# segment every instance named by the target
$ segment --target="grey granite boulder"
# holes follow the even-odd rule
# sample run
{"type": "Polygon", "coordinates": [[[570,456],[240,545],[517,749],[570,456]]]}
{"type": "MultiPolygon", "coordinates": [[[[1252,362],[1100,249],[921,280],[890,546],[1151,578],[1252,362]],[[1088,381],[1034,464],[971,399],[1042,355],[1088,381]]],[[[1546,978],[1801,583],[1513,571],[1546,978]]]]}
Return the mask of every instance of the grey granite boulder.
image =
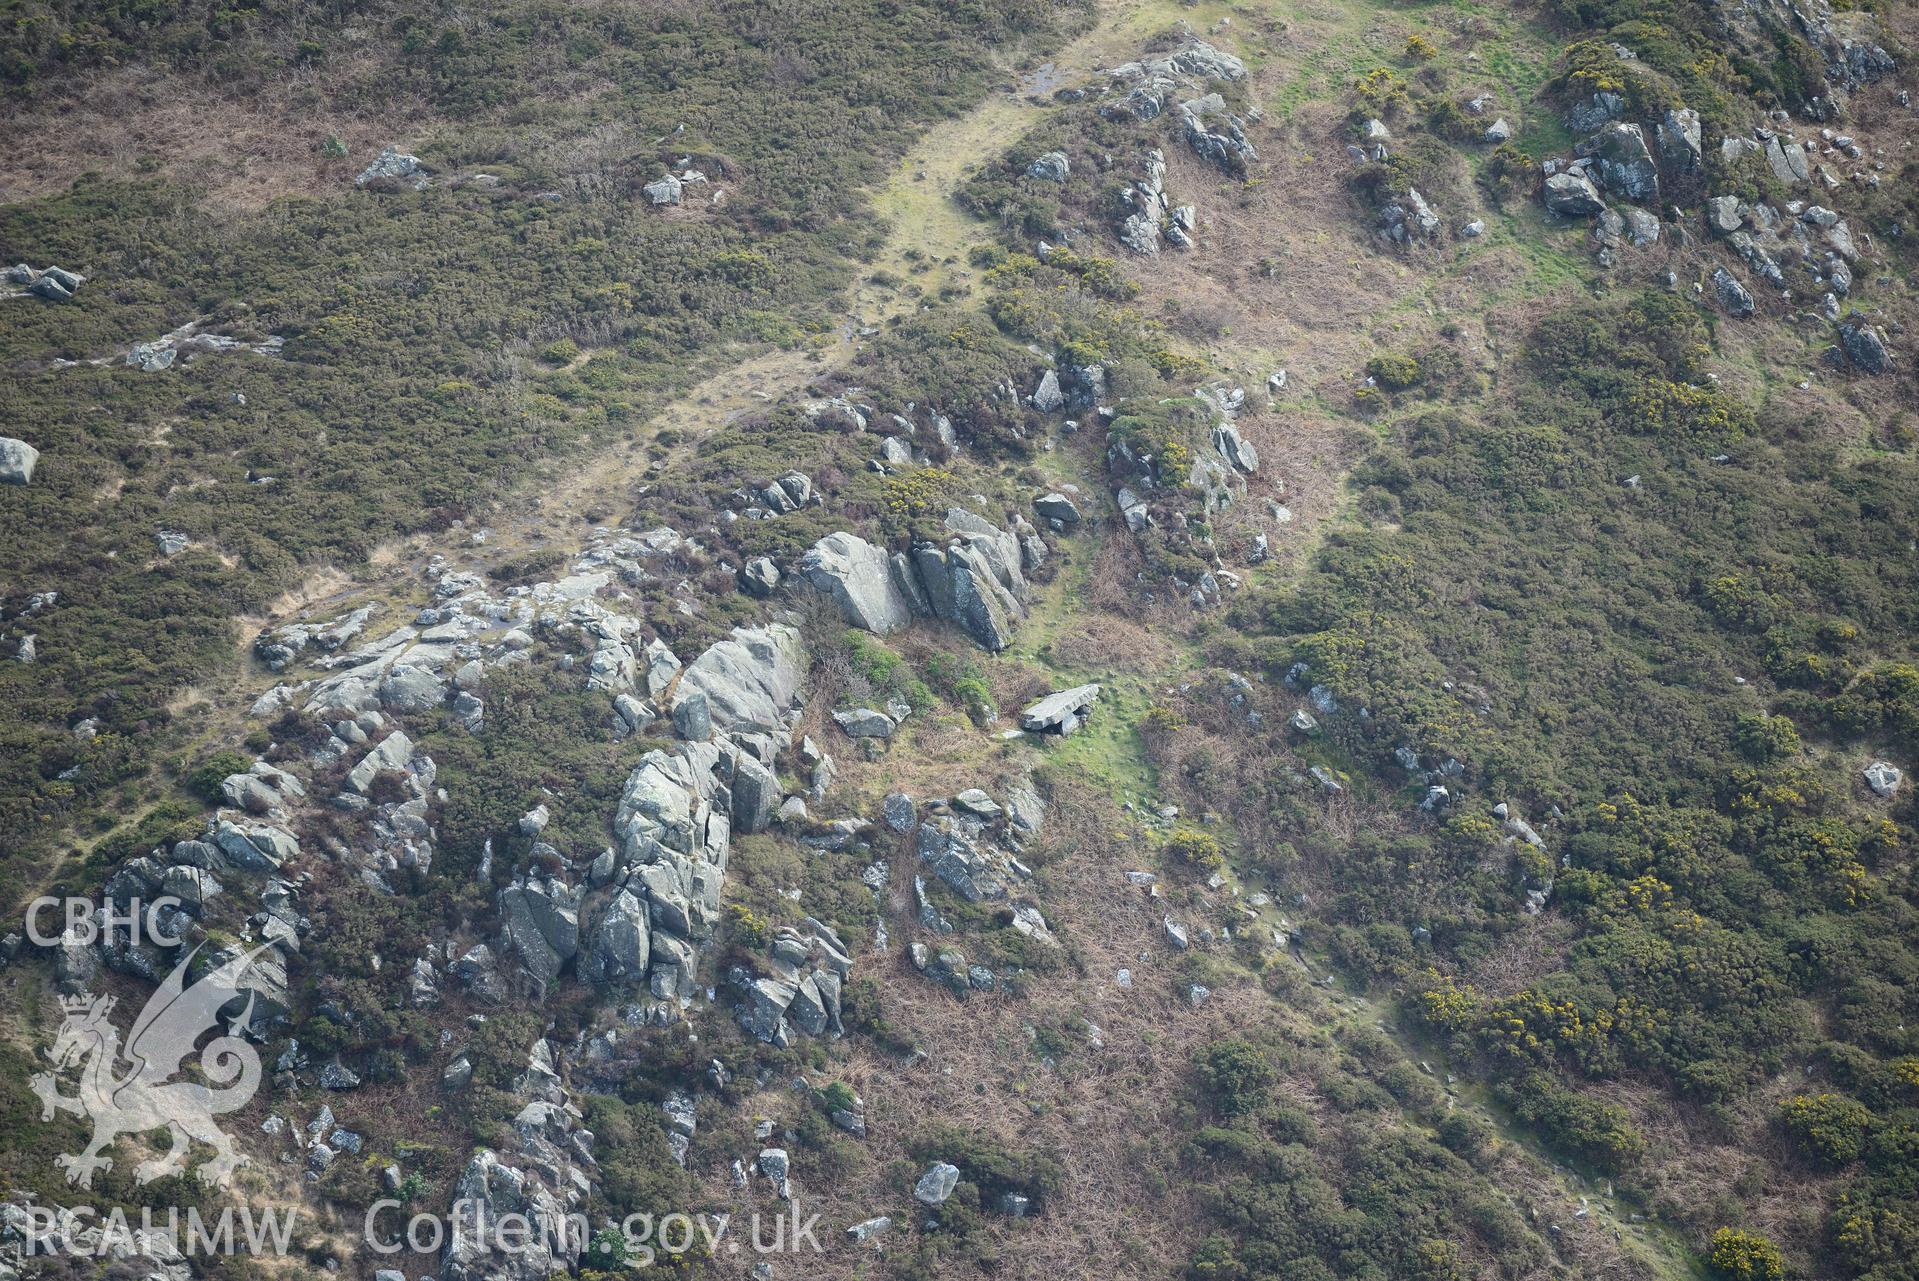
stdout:
{"type": "Polygon", "coordinates": [[[1734,317],[1748,317],[1754,314],[1756,306],[1753,296],[1745,286],[1722,266],[1715,268],[1711,277],[1714,294],[1722,309],[1734,317]]]}
{"type": "Polygon", "coordinates": [[[1082,723],[1101,692],[1100,684],[1090,683],[1050,694],[1026,707],[1021,714],[1021,727],[1030,732],[1066,735],[1072,733],[1082,723]]]}
{"type": "Polygon", "coordinates": [[[39,457],[39,450],[21,440],[10,437],[0,437],[0,483],[23,485],[30,483],[39,457]]]}
{"type": "Polygon", "coordinates": [[[1543,199],[1546,209],[1555,214],[1568,217],[1587,217],[1603,212],[1605,205],[1592,181],[1582,172],[1566,172],[1552,175],[1546,179],[1543,190],[1543,199]]]}
{"type": "Polygon", "coordinates": [[[849,532],[841,531],[822,538],[801,558],[800,571],[816,589],[832,597],[847,624],[879,635],[899,630],[912,623],[913,613],[894,580],[888,553],[849,532]]]}
{"type": "Polygon", "coordinates": [[[929,1166],[916,1183],[913,1194],[916,1200],[928,1206],[937,1206],[944,1203],[953,1193],[959,1180],[959,1170],[953,1165],[943,1162],[935,1162],[929,1166]]]}
{"type": "Polygon", "coordinates": [[[1890,366],[1890,355],[1877,330],[1860,315],[1854,313],[1846,316],[1838,326],[1840,348],[1849,362],[1864,373],[1875,376],[1885,373],[1890,366]]]}
{"type": "Polygon", "coordinates": [[[1646,143],[1643,129],[1637,124],[1612,122],[1577,145],[1577,155],[1593,159],[1601,182],[1608,191],[1635,201],[1656,200],[1659,194],[1658,171],[1646,143]]]}

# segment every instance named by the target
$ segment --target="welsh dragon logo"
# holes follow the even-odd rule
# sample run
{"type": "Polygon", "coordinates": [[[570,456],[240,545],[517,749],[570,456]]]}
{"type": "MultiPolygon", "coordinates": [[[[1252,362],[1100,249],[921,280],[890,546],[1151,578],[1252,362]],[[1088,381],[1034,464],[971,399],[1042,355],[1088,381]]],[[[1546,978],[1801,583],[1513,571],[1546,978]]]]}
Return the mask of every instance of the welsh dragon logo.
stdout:
{"type": "Polygon", "coordinates": [[[165,1128],[172,1138],[169,1152],[136,1166],[135,1178],[141,1185],[184,1169],[191,1139],[212,1146],[216,1156],[196,1169],[201,1180],[224,1188],[234,1170],[246,1160],[212,1118],[244,1106],[257,1091],[263,1073],[256,1049],[243,1038],[254,1008],[251,992],[238,1019],[228,1022],[227,1031],[198,1049],[200,1074],[207,1081],[173,1080],[201,1036],[218,1023],[220,1011],[243,994],[239,981],[265,946],[234,957],[189,986],[186,975],[199,947],[188,953],[149,999],[133,1023],[124,1049],[109,1016],[117,1000],[111,996],[62,998],[65,1020],[47,1056],[56,1071],[33,1075],[30,1085],[43,1104],[41,1121],[51,1121],[59,1110],[92,1119],[95,1131],[84,1152],[54,1158],[70,1184],[89,1188],[95,1170],[111,1168],[112,1159],[103,1154],[120,1135],[139,1135],[165,1128]],[[61,1095],[57,1074],[78,1067],[78,1095],[61,1095]]]}

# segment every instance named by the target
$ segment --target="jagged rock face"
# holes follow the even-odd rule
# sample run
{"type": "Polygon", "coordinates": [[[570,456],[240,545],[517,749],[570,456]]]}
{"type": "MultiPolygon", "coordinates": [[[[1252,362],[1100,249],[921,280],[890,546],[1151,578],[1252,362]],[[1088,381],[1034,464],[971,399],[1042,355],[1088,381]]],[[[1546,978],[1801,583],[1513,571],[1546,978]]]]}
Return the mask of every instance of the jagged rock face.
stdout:
{"type": "Polygon", "coordinates": [[[1883,374],[1890,366],[1890,356],[1880,335],[1861,315],[1853,314],[1846,317],[1838,327],[1840,346],[1847,360],[1860,370],[1870,375],[1883,374]]]}
{"type": "Polygon", "coordinates": [[[731,790],[732,807],[731,816],[735,830],[750,834],[764,830],[770,823],[783,798],[779,780],[772,770],[753,758],[742,754],[735,761],[731,790]]]}
{"type": "Polygon", "coordinates": [[[742,1027],[760,1040],[782,1047],[790,1044],[793,1028],[812,1036],[841,1035],[841,992],[853,964],[838,933],[809,915],[803,922],[805,929],[783,926],[767,948],[760,975],[736,968],[729,976],[729,983],[743,995],[737,1016],[742,1027]]]}
{"type": "Polygon", "coordinates": [[[1592,158],[1600,180],[1608,191],[1635,201],[1656,200],[1659,194],[1658,171],[1647,146],[1643,130],[1638,124],[1613,122],[1578,145],[1576,151],[1579,156],[1592,158]]]}
{"type": "Polygon", "coordinates": [[[914,614],[894,580],[888,553],[851,533],[842,531],[824,537],[800,561],[800,570],[816,588],[832,597],[849,625],[883,635],[909,626],[914,614]]]}
{"type": "Polygon", "coordinates": [[[1679,173],[1698,172],[1703,160],[1701,121],[1699,113],[1687,107],[1667,110],[1656,127],[1655,138],[1662,161],[1673,171],[1679,173]]]}
{"type": "Polygon", "coordinates": [[[1017,622],[1024,618],[1029,591],[1022,569],[1024,554],[1019,538],[964,508],[950,508],[944,522],[949,535],[943,543],[921,542],[908,557],[892,557],[851,534],[841,533],[824,537],[802,560],[802,567],[816,587],[832,596],[848,624],[881,634],[903,627],[916,616],[933,616],[962,629],[983,647],[997,652],[1011,644],[1017,622]]]}
{"type": "Polygon", "coordinates": [[[1219,94],[1211,93],[1181,104],[1180,113],[1187,140],[1196,154],[1231,175],[1243,175],[1250,163],[1258,159],[1258,152],[1245,134],[1242,119],[1228,110],[1219,94]]]}
{"type": "Polygon", "coordinates": [[[575,1126],[578,1113],[560,1080],[552,1047],[544,1040],[534,1043],[526,1072],[515,1082],[515,1092],[527,1101],[510,1126],[519,1151],[505,1154],[485,1146],[474,1151],[453,1192],[447,1243],[442,1257],[441,1276],[448,1281],[540,1281],[575,1268],[587,1241],[568,1225],[568,1214],[580,1214],[593,1190],[593,1135],[575,1126]],[[524,1215],[531,1225],[524,1245],[515,1239],[504,1249],[496,1232],[502,1215],[524,1215]]]}
{"type": "Polygon", "coordinates": [[[1549,212],[1568,217],[1585,217],[1603,212],[1606,206],[1593,182],[1583,173],[1569,172],[1551,175],[1546,179],[1543,190],[1544,203],[1549,212]]]}
{"type": "Polygon", "coordinates": [[[578,951],[580,891],[555,878],[529,877],[500,891],[498,904],[503,936],[527,973],[544,986],[556,981],[563,966],[578,951]]]}
{"type": "Polygon", "coordinates": [[[986,839],[987,825],[977,819],[943,814],[921,824],[916,837],[917,854],[941,880],[971,903],[1006,898],[1010,879],[1021,875],[1012,856],[986,839]]]}
{"type": "Polygon", "coordinates": [[[629,889],[622,885],[604,902],[590,928],[578,964],[580,977],[596,984],[644,979],[650,959],[650,918],[646,904],[629,889]]]}
{"type": "Polygon", "coordinates": [[[805,655],[798,631],[789,625],[777,623],[759,627],[735,629],[730,637],[710,647],[682,672],[678,689],[682,698],[695,691],[705,696],[712,732],[722,735],[782,735],[800,704],[799,690],[805,671],[805,655]]]}
{"type": "Polygon", "coordinates": [[[1746,317],[1754,314],[1756,303],[1750,291],[1723,267],[1716,267],[1712,275],[1712,284],[1715,296],[1723,310],[1734,317],[1746,317]]]}
{"type": "MultiPolygon", "coordinates": [[[[732,831],[764,828],[779,804],[781,788],[769,764],[787,745],[800,708],[804,657],[797,631],[784,623],[738,630],[700,655],[679,675],[678,696],[704,702],[708,736],[647,754],[625,783],[613,825],[619,846],[595,862],[594,882],[616,882],[586,899],[584,911],[558,922],[562,935],[584,918],[588,923],[576,968],[583,979],[601,983],[647,980],[655,997],[671,1002],[692,995],[699,943],[710,936],[717,920],[732,831]]],[[[538,898],[529,896],[525,907],[536,925],[544,925],[538,898]]],[[[567,950],[543,927],[540,935],[563,960],[567,950]]]]}

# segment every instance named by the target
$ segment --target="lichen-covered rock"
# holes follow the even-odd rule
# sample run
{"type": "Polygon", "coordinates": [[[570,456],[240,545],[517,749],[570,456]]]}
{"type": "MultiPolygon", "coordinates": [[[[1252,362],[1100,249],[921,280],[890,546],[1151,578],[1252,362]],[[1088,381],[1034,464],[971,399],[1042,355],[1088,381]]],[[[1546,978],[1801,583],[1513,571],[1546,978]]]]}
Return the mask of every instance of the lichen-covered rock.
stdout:
{"type": "Polygon", "coordinates": [[[849,532],[841,531],[822,538],[801,559],[800,570],[814,587],[833,598],[847,624],[879,635],[897,631],[912,623],[913,613],[893,578],[890,560],[886,552],[849,532]]]}
{"type": "Polygon", "coordinates": [[[711,731],[720,735],[785,733],[800,708],[800,685],[805,672],[805,653],[798,630],[782,622],[735,630],[730,636],[705,650],[682,672],[678,689],[683,699],[696,691],[705,698],[711,731]]]}
{"type": "Polygon", "coordinates": [[[399,151],[397,147],[390,145],[355,178],[356,185],[363,187],[373,183],[390,183],[422,189],[429,183],[428,170],[417,156],[399,151]]]}
{"type": "Polygon", "coordinates": [[[23,485],[30,483],[40,455],[37,449],[23,441],[13,437],[0,437],[0,483],[23,485]]]}
{"type": "Polygon", "coordinates": [[[1545,181],[1542,196],[1546,209],[1555,214],[1568,217],[1587,217],[1603,212],[1606,206],[1592,180],[1581,172],[1562,172],[1548,177],[1545,181]]]}
{"type": "Polygon", "coordinates": [[[1698,112],[1684,107],[1667,110],[1655,128],[1655,140],[1662,160],[1670,170],[1679,173],[1691,173],[1699,170],[1703,159],[1701,121],[1698,112]]]}
{"type": "Polygon", "coordinates": [[[1882,338],[1874,327],[1863,317],[1855,312],[1846,316],[1838,326],[1840,348],[1849,362],[1864,373],[1875,376],[1885,373],[1890,366],[1890,356],[1882,338]]]}
{"type": "Polygon", "coordinates": [[[1608,191],[1635,201],[1656,200],[1659,194],[1658,171],[1646,143],[1643,129],[1637,124],[1613,122],[1577,145],[1577,155],[1592,159],[1600,181],[1608,191]]]}
{"type": "Polygon", "coordinates": [[[1748,317],[1754,314],[1756,306],[1753,296],[1745,286],[1722,266],[1715,268],[1711,278],[1715,297],[1723,310],[1735,317],[1748,317]]]}
{"type": "Polygon", "coordinates": [[[1071,171],[1070,159],[1061,151],[1051,151],[1039,156],[1028,166],[1027,175],[1032,178],[1059,183],[1065,182],[1071,171]]]}

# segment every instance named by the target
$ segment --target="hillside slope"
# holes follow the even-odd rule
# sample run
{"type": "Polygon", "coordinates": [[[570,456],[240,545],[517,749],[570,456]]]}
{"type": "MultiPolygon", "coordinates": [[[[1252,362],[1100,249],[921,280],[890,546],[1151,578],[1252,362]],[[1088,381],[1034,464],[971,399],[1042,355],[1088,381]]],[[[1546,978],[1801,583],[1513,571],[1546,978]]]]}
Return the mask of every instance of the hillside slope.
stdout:
{"type": "Polygon", "coordinates": [[[7,943],[4,1192],[21,1203],[293,1207],[292,1255],[188,1257],[194,1276],[382,1270],[465,1281],[676,1267],[718,1276],[1910,1277],[1919,1250],[1919,934],[1912,866],[1919,489],[1913,456],[1911,11],[1699,5],[913,4],[170,8],[14,3],[5,73],[24,146],[6,163],[0,257],[28,264],[5,301],[7,433],[39,451],[29,479],[0,489],[0,818],[13,914],[43,891],[126,905],[171,895],[184,942],[7,943]],[[80,1121],[42,1125],[30,1077],[79,993],[137,1008],[194,945],[193,977],[233,957],[267,1082],[226,1124],[251,1162],[214,1190],[125,1137],[87,1190],[69,1186],[80,1121]],[[585,1226],[530,1253],[470,1242],[384,1255],[363,1228],[475,1209],[585,1226]],[[736,1234],[787,1207],[820,1215],[822,1252],[762,1255],[736,1234]],[[651,1232],[670,1212],[733,1226],[682,1253],[651,1232]]]}

